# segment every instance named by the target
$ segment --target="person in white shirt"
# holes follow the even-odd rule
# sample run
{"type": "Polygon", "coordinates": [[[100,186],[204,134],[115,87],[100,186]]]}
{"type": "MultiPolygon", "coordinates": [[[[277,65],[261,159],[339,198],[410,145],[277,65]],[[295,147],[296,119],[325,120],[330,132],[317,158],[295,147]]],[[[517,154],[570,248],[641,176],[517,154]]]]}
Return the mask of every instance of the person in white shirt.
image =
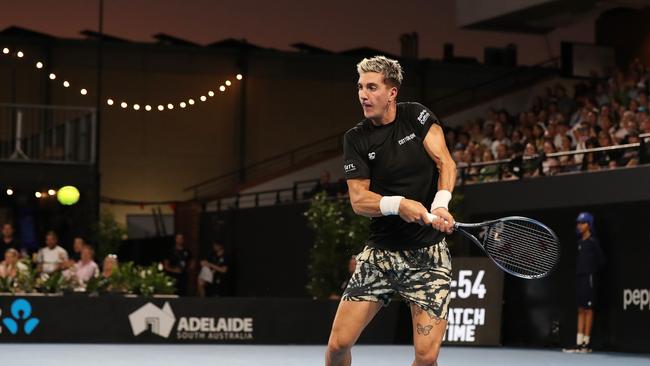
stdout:
{"type": "Polygon", "coordinates": [[[94,249],[88,245],[84,245],[82,248],[80,253],[81,259],[74,264],[70,269],[64,272],[67,276],[72,277],[80,284],[84,284],[89,280],[99,274],[99,268],[97,264],[94,260],[94,249]]]}
{"type": "Polygon", "coordinates": [[[49,231],[46,235],[46,247],[40,249],[36,257],[36,262],[38,263],[37,270],[43,273],[50,274],[62,269],[62,264],[68,260],[68,254],[66,250],[58,245],[58,235],[53,231],[49,231]]]}

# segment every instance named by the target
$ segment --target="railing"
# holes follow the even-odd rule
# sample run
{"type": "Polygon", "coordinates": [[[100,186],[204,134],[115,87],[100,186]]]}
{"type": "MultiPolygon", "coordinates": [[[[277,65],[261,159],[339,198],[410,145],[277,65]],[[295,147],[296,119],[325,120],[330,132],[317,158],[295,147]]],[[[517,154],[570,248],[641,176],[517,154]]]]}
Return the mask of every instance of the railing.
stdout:
{"type": "MultiPolygon", "coordinates": [[[[519,156],[514,158],[488,162],[482,162],[465,165],[457,164],[458,174],[457,185],[476,184],[509,180],[533,179],[541,176],[558,175],[588,171],[587,164],[579,163],[560,165],[555,168],[545,172],[543,163],[551,158],[555,159],[570,156],[580,156],[588,161],[590,154],[608,153],[635,150],[639,165],[644,164],[650,164],[650,134],[639,135],[641,142],[614,146],[594,148],[546,154],[537,154],[529,156],[519,156]],[[491,167],[495,169],[488,171],[482,169],[491,167]],[[472,178],[478,178],[475,182],[472,178]]],[[[239,194],[233,196],[215,199],[206,204],[206,211],[220,211],[228,209],[235,209],[256,207],[301,202],[311,198],[307,193],[312,191],[319,179],[296,181],[292,187],[239,194]]]]}
{"type": "MultiPolygon", "coordinates": [[[[637,164],[650,164],[650,134],[640,135],[640,142],[621,145],[585,149],[544,154],[535,154],[528,156],[521,155],[508,159],[467,164],[463,163],[457,163],[458,175],[457,184],[461,185],[508,180],[512,180],[543,176],[589,171],[590,169],[589,159],[593,159],[594,154],[605,153],[610,153],[618,151],[636,150],[635,158],[638,160],[637,164]],[[554,166],[544,165],[550,160],[569,156],[580,157],[579,161],[560,163],[554,166]]],[[[592,165],[598,165],[598,161],[591,161],[592,165]]],[[[604,169],[610,169],[609,165],[604,169]]]]}
{"type": "Polygon", "coordinates": [[[248,181],[270,176],[284,170],[288,170],[300,165],[305,165],[329,157],[342,151],[342,134],[340,135],[330,136],[310,144],[302,146],[288,152],[277,155],[256,163],[251,164],[242,169],[234,170],[185,188],[183,192],[193,192],[194,197],[197,198],[206,194],[218,194],[226,187],[232,187],[236,186],[242,174],[248,181]]]}
{"type": "Polygon", "coordinates": [[[256,207],[299,202],[309,197],[307,196],[317,184],[320,179],[312,179],[308,180],[295,181],[292,187],[238,194],[234,196],[217,199],[206,204],[206,211],[220,211],[225,209],[236,208],[236,209],[243,208],[256,207]]]}
{"type": "Polygon", "coordinates": [[[59,163],[94,164],[96,160],[95,140],[96,136],[96,116],[95,109],[70,107],[34,105],[8,104],[0,104],[0,162],[36,162],[59,163]]]}
{"type": "MultiPolygon", "coordinates": [[[[268,177],[283,171],[342,152],[342,138],[344,130],[312,143],[304,145],[292,150],[246,166],[242,169],[236,169],[190,186],[184,188],[183,192],[192,192],[195,199],[218,196],[224,193],[227,188],[236,187],[242,178],[248,181],[268,177]]],[[[557,67],[558,57],[527,67],[521,67],[494,78],[469,87],[460,89],[442,97],[436,98],[428,102],[438,115],[443,116],[464,105],[485,97],[489,92],[492,96],[501,91],[535,81],[541,77],[557,72],[551,67],[557,67]]]]}

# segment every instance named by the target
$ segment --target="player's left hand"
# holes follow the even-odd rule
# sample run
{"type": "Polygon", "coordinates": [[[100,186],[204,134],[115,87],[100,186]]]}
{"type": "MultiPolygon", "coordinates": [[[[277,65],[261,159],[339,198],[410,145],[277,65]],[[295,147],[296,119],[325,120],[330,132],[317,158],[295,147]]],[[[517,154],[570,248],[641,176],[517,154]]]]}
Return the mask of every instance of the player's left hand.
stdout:
{"type": "Polygon", "coordinates": [[[440,207],[430,212],[437,217],[431,224],[433,228],[445,233],[452,234],[455,222],[453,217],[448,210],[442,207],[440,207]]]}

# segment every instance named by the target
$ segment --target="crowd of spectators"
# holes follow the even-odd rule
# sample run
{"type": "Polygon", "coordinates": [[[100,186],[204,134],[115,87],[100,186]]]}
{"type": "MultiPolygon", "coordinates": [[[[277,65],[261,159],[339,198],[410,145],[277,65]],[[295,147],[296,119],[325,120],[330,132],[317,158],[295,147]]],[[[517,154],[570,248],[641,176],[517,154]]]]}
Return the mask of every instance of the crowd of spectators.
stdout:
{"type": "Polygon", "coordinates": [[[613,146],[639,142],[639,135],[650,133],[650,104],[649,100],[650,74],[648,68],[636,59],[625,71],[617,70],[607,73],[607,77],[576,84],[571,94],[564,85],[559,83],[552,87],[547,87],[543,95],[536,97],[529,109],[514,116],[505,110],[490,109],[485,117],[470,121],[461,126],[446,130],[446,140],[464,183],[492,181],[500,179],[514,179],[518,176],[550,175],[573,171],[590,171],[633,166],[639,163],[638,149],[629,149],[552,157],[545,156],[557,152],[584,150],[590,148],[613,146]],[[509,159],[524,157],[518,169],[514,169],[512,164],[494,165],[474,164],[509,159]]]}
{"type": "Polygon", "coordinates": [[[103,271],[94,259],[95,252],[93,247],[85,242],[81,237],[74,238],[71,254],[59,244],[58,235],[53,231],[49,231],[45,236],[45,245],[36,252],[31,253],[21,246],[15,235],[14,225],[7,223],[2,226],[2,239],[0,243],[0,252],[4,254],[0,266],[0,280],[14,279],[19,276],[21,272],[26,272],[32,267],[38,276],[45,278],[59,272],[76,287],[83,287],[91,278],[101,276],[108,278],[117,264],[117,257],[113,255],[106,256],[103,262],[103,271]]]}

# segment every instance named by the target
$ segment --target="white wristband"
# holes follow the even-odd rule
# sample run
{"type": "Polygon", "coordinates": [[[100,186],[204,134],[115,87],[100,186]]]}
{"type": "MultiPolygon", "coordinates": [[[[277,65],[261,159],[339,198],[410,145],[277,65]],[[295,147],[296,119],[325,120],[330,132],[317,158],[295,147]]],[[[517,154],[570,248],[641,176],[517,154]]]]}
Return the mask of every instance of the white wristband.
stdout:
{"type": "Polygon", "coordinates": [[[448,210],[448,205],[451,200],[452,196],[451,192],[447,190],[441,190],[436,193],[436,194],[432,203],[431,207],[431,211],[435,210],[434,209],[442,207],[448,210]]]}
{"type": "Polygon", "coordinates": [[[383,196],[380,201],[380,209],[381,213],[385,216],[392,215],[399,215],[399,209],[400,201],[405,197],[399,196],[383,196]]]}

